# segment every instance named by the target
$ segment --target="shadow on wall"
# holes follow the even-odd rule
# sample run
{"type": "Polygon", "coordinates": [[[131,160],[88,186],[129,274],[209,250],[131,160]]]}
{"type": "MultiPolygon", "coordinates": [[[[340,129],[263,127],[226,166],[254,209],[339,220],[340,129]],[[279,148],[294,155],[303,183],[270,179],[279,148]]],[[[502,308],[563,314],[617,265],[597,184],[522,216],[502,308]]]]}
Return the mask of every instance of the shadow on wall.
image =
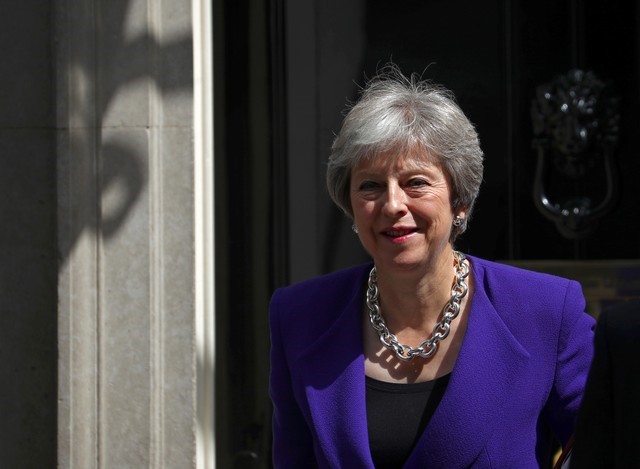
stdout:
{"type": "MultiPolygon", "coordinates": [[[[84,158],[79,152],[91,148],[95,153],[93,160],[85,159],[85,165],[75,163],[58,169],[69,172],[69,179],[75,183],[74,189],[58,188],[59,192],[75,190],[79,193],[68,193],[71,221],[59,244],[61,265],[65,263],[85,230],[99,232],[103,241],[113,238],[126,221],[147,185],[154,157],[166,159],[176,155],[153,154],[154,139],[153,132],[157,127],[183,123],[182,115],[191,122],[191,106],[174,114],[171,104],[171,96],[192,89],[192,40],[188,24],[183,34],[172,33],[168,41],[152,30],[160,30],[160,17],[152,18],[138,34],[132,34],[133,1],[129,0],[117,0],[110,2],[95,13],[95,43],[81,46],[67,45],[70,63],[62,65],[70,71],[67,90],[70,114],[67,119],[71,124],[68,146],[71,158],[84,158]],[[138,130],[147,130],[148,143],[141,141],[138,130]],[[162,109],[152,109],[159,100],[163,100],[162,109]],[[87,206],[86,200],[95,199],[95,207],[87,206]],[[146,87],[149,93],[140,93],[140,87],[146,87]]],[[[65,21],[84,20],[69,13],[65,21]]],[[[58,176],[59,183],[66,180],[64,176],[58,176]]]]}
{"type": "MultiPolygon", "coordinates": [[[[192,45],[189,26],[164,40],[149,32],[144,20],[140,34],[132,33],[133,1],[127,0],[73,4],[69,2],[1,2],[0,7],[0,39],[9,46],[3,55],[0,94],[0,186],[4,192],[0,203],[3,225],[0,236],[0,381],[6,384],[0,392],[0,459],[3,467],[52,467],[56,464],[57,387],[57,278],[83,236],[101,236],[106,240],[116,237],[132,218],[134,208],[142,204],[149,179],[150,154],[137,135],[181,118],[181,112],[174,115],[172,102],[181,103],[190,100],[183,98],[192,88],[192,45]],[[147,109],[153,92],[163,96],[165,115],[155,115],[156,122],[149,122],[147,109]],[[89,3],[97,11],[84,11],[89,3]],[[140,93],[141,85],[150,91],[140,93]]],[[[165,160],[176,155],[162,154],[165,160]]]]}

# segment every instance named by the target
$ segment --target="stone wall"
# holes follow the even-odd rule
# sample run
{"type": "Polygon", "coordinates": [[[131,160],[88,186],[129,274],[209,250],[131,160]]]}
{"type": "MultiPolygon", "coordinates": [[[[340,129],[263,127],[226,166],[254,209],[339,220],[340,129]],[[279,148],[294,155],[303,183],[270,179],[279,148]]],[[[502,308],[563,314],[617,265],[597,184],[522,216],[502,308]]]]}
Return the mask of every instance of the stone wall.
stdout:
{"type": "Polygon", "coordinates": [[[58,324],[59,351],[58,374],[58,465],[71,468],[110,467],[197,467],[198,384],[203,366],[197,359],[196,210],[196,136],[194,124],[193,2],[186,0],[59,0],[55,13],[56,45],[58,244],[60,250],[58,324]]]}

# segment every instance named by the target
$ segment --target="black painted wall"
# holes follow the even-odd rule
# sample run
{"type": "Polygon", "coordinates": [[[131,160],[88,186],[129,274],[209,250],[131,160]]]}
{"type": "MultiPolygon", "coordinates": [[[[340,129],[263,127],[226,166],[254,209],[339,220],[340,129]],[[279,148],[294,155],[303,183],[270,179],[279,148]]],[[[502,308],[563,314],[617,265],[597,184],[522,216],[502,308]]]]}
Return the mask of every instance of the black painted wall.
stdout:
{"type": "MultiPolygon", "coordinates": [[[[317,7],[319,74],[338,63],[353,82],[347,87],[336,69],[319,82],[319,113],[322,117],[316,165],[321,173],[334,132],[338,132],[342,116],[333,101],[343,96],[343,104],[357,98],[357,87],[382,64],[392,58],[407,73],[414,72],[450,88],[478,130],[485,155],[485,178],[470,229],[458,242],[458,247],[470,253],[491,259],[508,260],[571,260],[637,259],[640,254],[640,230],[630,219],[636,211],[640,198],[635,188],[635,179],[640,167],[634,137],[640,129],[638,63],[638,11],[634,1],[614,1],[605,6],[596,0],[521,2],[506,0],[469,1],[465,0],[427,2],[412,0],[401,3],[373,0],[362,3],[358,12],[340,10],[337,5],[317,7]],[[621,125],[615,159],[618,175],[615,186],[618,196],[614,209],[595,225],[592,234],[580,239],[567,239],[535,206],[532,193],[537,154],[532,145],[531,105],[537,87],[575,68],[593,71],[603,81],[609,82],[620,99],[621,125]],[[347,68],[339,61],[347,52],[352,60],[347,68]],[[353,56],[359,58],[358,66],[353,65],[353,56]]],[[[318,227],[324,231],[322,271],[329,271],[365,259],[354,237],[348,235],[349,222],[327,201],[318,227]]],[[[603,165],[597,164],[577,185],[581,195],[589,196],[597,204],[604,192],[603,165]]],[[[556,191],[558,198],[571,196],[575,189],[566,185],[556,191]]]]}
{"type": "MultiPolygon", "coordinates": [[[[640,12],[632,0],[614,0],[605,4],[596,0],[542,0],[530,3],[511,0],[407,0],[399,3],[385,0],[298,0],[294,3],[282,0],[234,2],[219,0],[221,24],[218,28],[217,80],[217,168],[219,221],[235,221],[237,225],[221,224],[218,241],[220,313],[220,350],[229,353],[219,375],[228,401],[221,400],[222,451],[228,451],[238,467],[268,467],[268,424],[262,403],[268,386],[253,347],[267,336],[262,319],[267,316],[269,294],[275,287],[367,260],[347,218],[332,205],[324,187],[324,169],[334,135],[339,129],[346,103],[357,98],[358,88],[383,63],[392,59],[407,73],[416,72],[451,89],[479,132],[486,158],[484,182],[469,231],[458,241],[458,248],[477,256],[505,261],[638,259],[640,255],[640,228],[633,220],[640,200],[636,180],[640,165],[634,137],[640,132],[638,51],[640,12]],[[600,79],[611,82],[620,99],[620,137],[615,156],[619,177],[616,186],[619,196],[613,209],[585,239],[567,239],[537,209],[532,196],[536,156],[532,143],[531,105],[537,87],[577,67],[594,71],[600,79]],[[266,223],[256,212],[267,201],[269,217],[266,223]],[[312,134],[307,145],[295,137],[312,134]],[[239,330],[251,331],[237,340],[239,330]],[[308,121],[297,119],[298,115],[312,116],[308,121]],[[247,366],[237,368],[238,359],[247,366]],[[305,168],[301,174],[291,168],[305,168]],[[290,242],[297,232],[300,239],[290,242]]],[[[596,167],[579,187],[596,198],[602,193],[601,168],[596,167]]],[[[573,186],[560,189],[570,195],[573,186]]]]}

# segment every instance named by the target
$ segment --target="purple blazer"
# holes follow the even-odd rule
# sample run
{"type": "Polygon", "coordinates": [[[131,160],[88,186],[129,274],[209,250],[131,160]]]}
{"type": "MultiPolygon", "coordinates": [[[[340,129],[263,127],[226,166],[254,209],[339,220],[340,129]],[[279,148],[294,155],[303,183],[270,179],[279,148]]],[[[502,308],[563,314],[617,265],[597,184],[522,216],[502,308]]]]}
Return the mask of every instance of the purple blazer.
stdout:
{"type": "MultiPolygon", "coordinates": [[[[594,319],[584,312],[585,302],[578,282],[470,257],[475,285],[466,335],[444,396],[404,467],[409,468],[538,468],[546,460],[551,431],[564,445],[571,434],[592,357],[594,319]]],[[[362,265],[280,289],[272,297],[270,312],[271,338],[272,342],[270,392],[273,403],[273,460],[276,468],[373,468],[368,439],[361,313],[367,277],[371,265],[362,265]]]]}

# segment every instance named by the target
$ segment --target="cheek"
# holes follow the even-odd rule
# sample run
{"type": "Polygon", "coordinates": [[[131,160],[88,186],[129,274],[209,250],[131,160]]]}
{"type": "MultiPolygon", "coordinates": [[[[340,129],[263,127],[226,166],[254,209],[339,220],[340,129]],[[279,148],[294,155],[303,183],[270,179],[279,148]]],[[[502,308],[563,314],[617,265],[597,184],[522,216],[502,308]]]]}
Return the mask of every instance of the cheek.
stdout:
{"type": "Polygon", "coordinates": [[[361,211],[361,206],[362,204],[358,197],[354,196],[352,191],[349,201],[351,209],[354,215],[358,212],[361,211]]]}
{"type": "Polygon", "coordinates": [[[375,203],[359,200],[361,201],[356,201],[352,202],[352,209],[355,217],[360,220],[366,219],[371,217],[375,210],[375,203]]]}

